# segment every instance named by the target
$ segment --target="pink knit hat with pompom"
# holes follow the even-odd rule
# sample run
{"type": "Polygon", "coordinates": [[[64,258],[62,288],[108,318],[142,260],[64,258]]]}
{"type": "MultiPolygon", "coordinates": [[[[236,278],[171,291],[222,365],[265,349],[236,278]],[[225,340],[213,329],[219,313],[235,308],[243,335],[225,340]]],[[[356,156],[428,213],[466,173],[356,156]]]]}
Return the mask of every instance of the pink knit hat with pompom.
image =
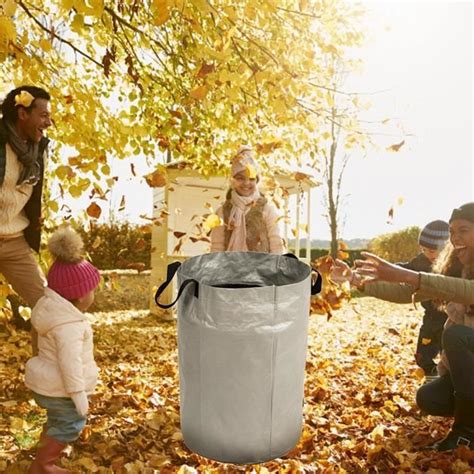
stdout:
{"type": "Polygon", "coordinates": [[[47,279],[48,283],[48,287],[68,300],[74,300],[82,297],[97,287],[100,281],[100,273],[91,263],[83,259],[83,243],[81,238],[72,228],[63,228],[58,230],[53,234],[48,243],[48,247],[55,260],[48,273],[47,279]]]}

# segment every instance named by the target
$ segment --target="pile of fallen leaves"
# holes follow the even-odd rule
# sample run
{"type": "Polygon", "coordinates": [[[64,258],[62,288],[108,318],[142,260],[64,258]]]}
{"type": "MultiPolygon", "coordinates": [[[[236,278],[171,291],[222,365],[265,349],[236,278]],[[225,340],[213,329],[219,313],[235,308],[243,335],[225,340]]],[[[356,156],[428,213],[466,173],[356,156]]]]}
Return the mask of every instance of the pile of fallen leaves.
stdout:
{"type": "MultiPolygon", "coordinates": [[[[229,465],[209,460],[189,451],[183,442],[179,426],[179,396],[175,323],[162,322],[144,312],[97,313],[91,316],[94,325],[97,362],[101,368],[101,382],[92,400],[88,426],[61,463],[75,473],[219,473],[223,472],[286,473],[379,473],[426,472],[433,474],[474,472],[474,454],[464,449],[452,454],[418,451],[421,447],[444,435],[451,421],[422,415],[413,403],[416,389],[422,381],[412,359],[420,321],[420,312],[407,305],[397,305],[362,297],[334,312],[330,322],[324,316],[312,315],[310,326],[305,393],[305,423],[301,438],[296,447],[284,457],[261,465],[229,465]]],[[[6,325],[0,331],[0,473],[26,473],[45,417],[43,411],[34,404],[23,384],[24,365],[30,355],[29,336],[6,325]]]]}

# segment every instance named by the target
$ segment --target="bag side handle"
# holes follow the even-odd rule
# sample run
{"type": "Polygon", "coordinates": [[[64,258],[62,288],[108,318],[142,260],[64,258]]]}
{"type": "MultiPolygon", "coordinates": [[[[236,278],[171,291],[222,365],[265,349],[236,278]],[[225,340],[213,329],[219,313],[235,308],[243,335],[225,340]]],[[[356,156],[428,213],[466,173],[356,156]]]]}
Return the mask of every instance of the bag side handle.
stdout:
{"type": "MultiPolygon", "coordinates": [[[[321,275],[315,268],[311,267],[312,271],[312,273],[317,275],[316,279],[313,283],[313,279],[312,278],[311,291],[311,295],[316,295],[321,292],[322,288],[322,277],[321,275]]],[[[287,253],[282,255],[283,257],[287,257],[299,260],[297,256],[292,253],[287,253]]]]}
{"type": "Polygon", "coordinates": [[[163,304],[159,302],[159,299],[165,290],[168,286],[181,265],[181,262],[174,262],[169,264],[167,270],[167,278],[165,282],[161,284],[157,290],[154,298],[157,305],[158,306],[163,309],[168,309],[175,305],[178,300],[186,287],[192,283],[196,284],[195,285],[194,292],[194,296],[198,299],[199,293],[199,285],[196,279],[188,279],[183,282],[180,287],[176,299],[172,303],[168,304],[163,304]]]}

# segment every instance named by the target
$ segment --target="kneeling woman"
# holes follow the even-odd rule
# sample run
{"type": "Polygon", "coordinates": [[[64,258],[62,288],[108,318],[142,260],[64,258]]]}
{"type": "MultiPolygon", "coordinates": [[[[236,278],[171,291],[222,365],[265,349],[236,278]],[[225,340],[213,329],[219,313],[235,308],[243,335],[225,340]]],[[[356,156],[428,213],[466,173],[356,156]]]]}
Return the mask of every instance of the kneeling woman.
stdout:
{"type": "Polygon", "coordinates": [[[448,318],[443,332],[442,341],[443,350],[438,368],[439,378],[422,386],[417,393],[417,404],[424,411],[432,415],[448,417],[454,417],[454,422],[448,436],[430,447],[439,451],[453,450],[460,445],[465,445],[474,451],[474,201],[453,210],[450,220],[450,242],[438,259],[434,269],[440,274],[428,274],[402,268],[369,253],[364,254],[365,260],[356,261],[356,271],[351,271],[345,263],[337,261],[333,273],[335,279],[347,277],[352,284],[362,289],[367,295],[398,303],[406,303],[413,299],[419,301],[431,299],[445,302],[445,308],[448,318]]]}

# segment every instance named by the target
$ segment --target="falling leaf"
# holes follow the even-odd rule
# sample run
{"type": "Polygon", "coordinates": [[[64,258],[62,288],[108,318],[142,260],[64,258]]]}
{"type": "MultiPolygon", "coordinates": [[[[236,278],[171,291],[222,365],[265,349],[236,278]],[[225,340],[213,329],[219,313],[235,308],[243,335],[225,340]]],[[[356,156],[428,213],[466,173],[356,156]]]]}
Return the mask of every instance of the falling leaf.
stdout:
{"type": "Polygon", "coordinates": [[[257,172],[254,166],[250,164],[246,164],[245,166],[247,177],[250,179],[256,179],[257,175],[257,172]]]}
{"type": "Polygon", "coordinates": [[[97,219],[100,217],[102,210],[99,205],[95,203],[91,203],[88,207],[86,213],[91,217],[97,219]]]}
{"type": "Polygon", "coordinates": [[[181,238],[187,234],[184,232],[174,231],[173,234],[177,239],[181,238]]]}
{"type": "Polygon", "coordinates": [[[121,212],[125,210],[126,205],[125,196],[123,195],[121,199],[118,211],[121,212]]]}
{"type": "Polygon", "coordinates": [[[350,256],[350,254],[349,253],[342,250],[338,250],[338,258],[342,260],[347,260],[350,256]]]}
{"type": "Polygon", "coordinates": [[[204,229],[206,233],[219,226],[223,224],[222,220],[217,214],[213,213],[213,214],[208,215],[203,224],[203,229],[204,229]]]}
{"type": "Polygon", "coordinates": [[[389,221],[392,221],[394,216],[394,209],[395,208],[391,207],[388,212],[388,215],[389,221]]]}
{"type": "Polygon", "coordinates": [[[29,320],[31,317],[31,307],[19,306],[18,311],[21,317],[25,320],[29,320]]]}
{"type": "Polygon", "coordinates": [[[405,144],[405,140],[402,140],[401,142],[397,144],[393,144],[385,149],[388,151],[393,152],[398,152],[403,145],[405,144]]]}
{"type": "Polygon", "coordinates": [[[165,173],[164,175],[163,169],[160,168],[156,170],[156,171],[145,176],[145,179],[148,185],[153,188],[166,186],[167,182],[167,179],[165,173]]]}

